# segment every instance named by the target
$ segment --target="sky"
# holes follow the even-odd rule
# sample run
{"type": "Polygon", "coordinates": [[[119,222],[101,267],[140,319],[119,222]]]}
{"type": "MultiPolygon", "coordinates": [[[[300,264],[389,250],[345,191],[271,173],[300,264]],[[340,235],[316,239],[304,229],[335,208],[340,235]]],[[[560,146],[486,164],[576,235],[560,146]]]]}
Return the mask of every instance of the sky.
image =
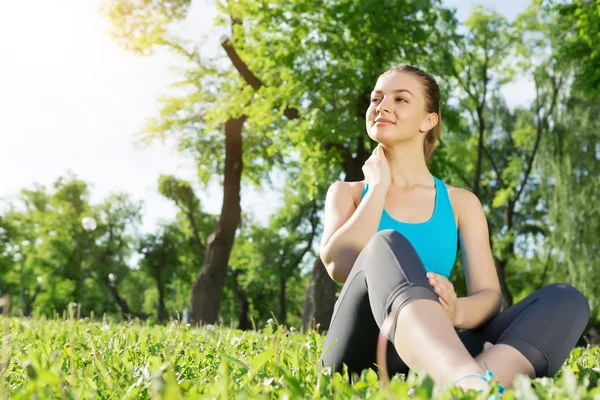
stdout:
{"type": "MultiPolygon", "coordinates": [[[[181,62],[172,55],[162,52],[148,57],[135,55],[119,46],[107,32],[107,24],[97,12],[101,0],[31,0],[25,1],[0,1],[0,198],[5,204],[15,198],[22,188],[31,188],[35,182],[49,187],[57,178],[71,173],[90,184],[92,204],[98,204],[111,193],[126,192],[134,199],[144,201],[142,231],[151,232],[159,221],[173,218],[176,212],[175,206],[158,194],[157,183],[160,174],[171,174],[195,182],[194,166],[188,158],[176,152],[172,144],[154,143],[146,147],[136,146],[135,136],[141,129],[146,119],[156,116],[160,106],[157,100],[178,77],[172,68],[181,62]]],[[[219,50],[218,41],[222,33],[212,30],[212,21],[216,14],[212,0],[194,1],[188,20],[180,28],[183,35],[193,39],[205,35],[208,39],[203,49],[208,56],[219,50]]],[[[456,8],[459,20],[465,20],[476,3],[491,7],[511,20],[529,4],[523,0],[484,1],[444,0],[444,6],[456,8]]],[[[242,193],[243,212],[251,212],[261,221],[266,221],[273,207],[264,207],[265,199],[280,202],[277,193],[244,189],[242,193]]],[[[206,211],[216,213],[220,211],[222,197],[221,188],[215,184],[197,192],[206,211]]],[[[524,104],[532,98],[533,90],[528,82],[518,82],[504,89],[512,105],[524,104]]]]}

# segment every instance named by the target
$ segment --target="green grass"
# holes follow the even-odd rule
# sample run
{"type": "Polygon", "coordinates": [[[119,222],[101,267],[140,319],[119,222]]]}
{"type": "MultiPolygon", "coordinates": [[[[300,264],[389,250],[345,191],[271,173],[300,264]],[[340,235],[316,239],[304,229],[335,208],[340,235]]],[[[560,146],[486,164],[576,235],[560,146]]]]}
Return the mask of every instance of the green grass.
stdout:
{"type": "MultiPolygon", "coordinates": [[[[339,374],[331,376],[318,370],[317,363],[324,337],[314,333],[303,334],[270,324],[260,332],[250,331],[245,332],[224,328],[193,328],[175,323],[169,326],[149,326],[136,323],[111,325],[79,321],[32,319],[4,319],[0,317],[2,340],[0,398],[29,399],[33,398],[114,399],[244,398],[248,399],[283,398],[403,398],[410,394],[413,398],[426,399],[432,397],[433,383],[428,377],[411,374],[406,378],[396,375],[389,386],[382,385],[373,371],[366,372],[350,387],[339,374]]],[[[576,348],[571,354],[564,369],[553,379],[519,379],[514,389],[503,398],[591,399],[600,397],[600,389],[596,388],[599,375],[600,347],[576,348]]],[[[475,393],[466,394],[455,388],[441,394],[438,398],[455,399],[475,399],[475,393]]]]}

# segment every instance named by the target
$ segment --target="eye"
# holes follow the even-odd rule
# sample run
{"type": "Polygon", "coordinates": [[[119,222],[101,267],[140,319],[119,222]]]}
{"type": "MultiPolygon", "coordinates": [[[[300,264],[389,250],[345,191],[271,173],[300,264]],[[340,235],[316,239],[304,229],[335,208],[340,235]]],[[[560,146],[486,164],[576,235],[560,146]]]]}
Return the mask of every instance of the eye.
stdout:
{"type": "Polygon", "coordinates": [[[397,97],[396,100],[396,101],[400,101],[398,102],[402,101],[407,102],[407,100],[401,97],[397,97]]]}
{"type": "Polygon", "coordinates": [[[372,98],[371,101],[373,103],[377,102],[381,99],[377,98],[372,98]]]}

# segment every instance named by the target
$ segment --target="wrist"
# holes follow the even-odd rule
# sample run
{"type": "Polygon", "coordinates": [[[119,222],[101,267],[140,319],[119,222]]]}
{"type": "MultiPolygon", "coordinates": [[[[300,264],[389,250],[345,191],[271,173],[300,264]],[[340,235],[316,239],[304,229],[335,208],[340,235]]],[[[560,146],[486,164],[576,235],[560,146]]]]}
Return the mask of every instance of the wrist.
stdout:
{"type": "Polygon", "coordinates": [[[461,302],[462,298],[458,298],[456,299],[453,322],[453,326],[457,328],[462,328],[462,327],[464,323],[464,316],[462,312],[461,302]]]}
{"type": "Polygon", "coordinates": [[[388,184],[380,182],[375,182],[377,183],[369,184],[369,187],[373,189],[374,191],[378,191],[382,192],[387,193],[387,192],[389,188],[390,184],[388,184]]]}

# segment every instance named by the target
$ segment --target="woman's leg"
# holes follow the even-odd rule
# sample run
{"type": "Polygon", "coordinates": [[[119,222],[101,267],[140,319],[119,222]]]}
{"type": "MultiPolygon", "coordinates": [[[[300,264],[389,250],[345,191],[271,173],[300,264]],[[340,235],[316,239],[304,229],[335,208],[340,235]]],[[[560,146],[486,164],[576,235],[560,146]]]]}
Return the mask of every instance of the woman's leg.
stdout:
{"type": "Polygon", "coordinates": [[[552,284],[537,291],[495,317],[483,327],[477,330],[464,331],[459,334],[472,355],[477,355],[477,360],[484,361],[502,384],[509,387],[518,373],[534,377],[553,376],[561,367],[583,332],[590,317],[589,305],[586,299],[577,289],[565,284],[552,284]],[[491,342],[493,346],[482,352],[484,342],[491,342]]]}
{"type": "MultiPolygon", "coordinates": [[[[363,369],[374,368],[376,360],[376,350],[377,340],[380,330],[375,320],[371,309],[366,281],[366,272],[367,262],[356,262],[351,271],[346,281],[334,308],[329,330],[324,343],[320,362],[322,367],[330,367],[332,371],[343,373],[343,363],[347,365],[349,374],[355,373],[360,374],[363,369]]],[[[408,368],[400,359],[392,345],[388,341],[387,356],[387,365],[389,373],[408,373],[408,368]]]]}
{"type": "MultiPolygon", "coordinates": [[[[484,373],[483,368],[473,359],[460,340],[445,310],[438,302],[438,297],[427,281],[424,267],[414,248],[406,238],[396,231],[386,230],[374,235],[358,257],[338,301],[326,342],[324,352],[333,344],[325,358],[325,364],[340,368],[341,362],[351,363],[362,368],[372,367],[375,359],[375,348],[377,335],[388,315],[394,322],[388,336],[388,345],[391,341],[401,360],[412,369],[428,373],[435,381],[444,385],[452,384],[457,377],[469,373],[484,373]],[[370,312],[375,324],[363,316],[370,312]],[[339,347],[335,351],[336,342],[339,347]]],[[[481,379],[468,378],[460,381],[462,387],[482,387],[481,379]]]]}
{"type": "MultiPolygon", "coordinates": [[[[452,385],[456,378],[471,373],[484,374],[485,370],[472,357],[462,343],[445,310],[438,301],[438,297],[426,278],[426,271],[412,244],[401,234],[391,229],[376,234],[367,245],[357,261],[367,263],[365,268],[371,306],[376,321],[380,327],[389,316],[394,322],[388,336],[401,358],[409,368],[419,372],[426,372],[434,381],[442,386],[452,385]]],[[[478,388],[482,386],[481,378],[468,378],[460,381],[459,385],[466,388],[478,388]]]]}

